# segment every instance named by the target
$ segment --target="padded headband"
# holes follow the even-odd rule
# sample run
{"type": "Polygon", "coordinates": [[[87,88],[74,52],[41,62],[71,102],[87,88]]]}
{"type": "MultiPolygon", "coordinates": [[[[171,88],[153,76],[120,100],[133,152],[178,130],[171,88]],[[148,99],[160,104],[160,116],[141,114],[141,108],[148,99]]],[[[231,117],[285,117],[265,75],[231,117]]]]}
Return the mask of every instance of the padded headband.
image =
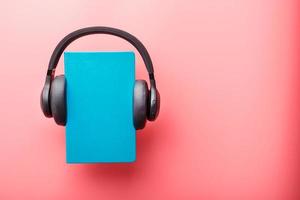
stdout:
{"type": "Polygon", "coordinates": [[[105,27],[100,26],[96,27],[89,27],[81,29],[80,29],[69,34],[62,39],[58,44],[52,54],[49,62],[47,74],[47,77],[51,76],[51,81],[54,76],[54,72],[57,65],[62,54],[69,44],[70,44],[77,39],[84,36],[94,34],[107,34],[116,36],[124,39],[130,43],[137,49],[141,56],[144,62],[148,72],[151,85],[155,87],[155,82],[153,66],[150,56],[147,50],[143,44],[134,36],[129,33],[119,29],[109,27],[105,27]]]}

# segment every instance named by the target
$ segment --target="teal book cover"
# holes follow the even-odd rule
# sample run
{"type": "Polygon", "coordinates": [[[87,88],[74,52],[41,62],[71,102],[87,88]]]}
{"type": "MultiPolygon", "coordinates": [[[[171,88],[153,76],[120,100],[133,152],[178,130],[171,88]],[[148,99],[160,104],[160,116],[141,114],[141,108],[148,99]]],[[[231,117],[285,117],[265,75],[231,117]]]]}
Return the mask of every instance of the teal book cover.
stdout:
{"type": "Polygon", "coordinates": [[[66,157],[67,163],[107,163],[134,162],[136,157],[136,133],[133,122],[133,94],[135,78],[135,57],[133,52],[65,52],[64,56],[66,84],[67,112],[66,135],[66,157]]]}

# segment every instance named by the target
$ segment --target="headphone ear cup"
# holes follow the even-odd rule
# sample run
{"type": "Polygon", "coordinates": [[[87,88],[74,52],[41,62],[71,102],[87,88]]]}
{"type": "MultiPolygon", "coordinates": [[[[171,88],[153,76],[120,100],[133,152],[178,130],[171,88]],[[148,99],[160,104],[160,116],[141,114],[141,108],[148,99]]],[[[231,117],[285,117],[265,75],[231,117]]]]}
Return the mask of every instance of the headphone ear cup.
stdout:
{"type": "Polygon", "coordinates": [[[142,129],[145,127],[147,118],[148,106],[148,98],[149,94],[147,82],[143,80],[137,80],[135,81],[134,92],[134,125],[136,130],[142,129]]]}
{"type": "Polygon", "coordinates": [[[52,115],[49,100],[50,102],[50,83],[47,79],[47,82],[43,88],[40,96],[40,104],[42,111],[45,116],[49,118],[53,116],[52,115]]]}
{"type": "Polygon", "coordinates": [[[149,109],[147,115],[147,119],[150,121],[154,121],[157,117],[159,113],[160,107],[160,95],[158,91],[155,87],[151,86],[150,90],[149,99],[149,106],[148,104],[149,109]]]}
{"type": "Polygon", "coordinates": [[[64,75],[60,75],[60,76],[55,77],[52,83],[50,91],[50,103],[52,114],[56,123],[59,125],[63,125],[63,127],[66,123],[66,103],[65,86],[66,84],[64,75]]]}

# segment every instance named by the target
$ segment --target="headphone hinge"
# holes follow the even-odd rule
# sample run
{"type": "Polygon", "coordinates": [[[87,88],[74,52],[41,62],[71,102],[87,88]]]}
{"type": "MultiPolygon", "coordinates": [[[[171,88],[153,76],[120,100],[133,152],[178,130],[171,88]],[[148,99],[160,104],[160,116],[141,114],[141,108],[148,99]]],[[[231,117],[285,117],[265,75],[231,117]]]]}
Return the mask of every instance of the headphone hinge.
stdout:
{"type": "MultiPolygon", "coordinates": [[[[151,87],[152,85],[155,89],[156,87],[156,82],[154,78],[154,76],[150,78],[150,81],[151,87]]],[[[150,77],[150,75],[148,76],[150,77]]],[[[152,75],[153,75],[153,74],[152,73],[152,75]]]]}
{"type": "Polygon", "coordinates": [[[52,80],[53,80],[55,73],[55,69],[49,69],[47,72],[47,77],[48,77],[52,80]]]}

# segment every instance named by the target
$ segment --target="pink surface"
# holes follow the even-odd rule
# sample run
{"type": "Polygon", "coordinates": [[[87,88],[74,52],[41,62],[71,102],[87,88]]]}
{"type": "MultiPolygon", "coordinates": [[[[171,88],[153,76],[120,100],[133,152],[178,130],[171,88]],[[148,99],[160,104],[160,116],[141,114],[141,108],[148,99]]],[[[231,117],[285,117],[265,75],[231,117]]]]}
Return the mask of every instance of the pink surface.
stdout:
{"type": "MultiPolygon", "coordinates": [[[[0,42],[0,67],[1,71],[0,86],[1,95],[0,102],[1,117],[0,136],[0,199],[198,199],[221,200],[238,199],[291,200],[300,198],[300,128],[299,124],[300,108],[299,104],[300,98],[299,32],[299,4],[297,0],[220,0],[176,1],[172,0],[100,1],[69,0],[49,1],[27,0],[29,1],[2,1],[0,16],[1,37],[0,42]],[[76,29],[92,25],[106,25],[122,28],[134,34],[144,42],[153,58],[158,84],[162,98],[161,113],[157,122],[148,124],[147,128],[137,135],[137,160],[136,164],[120,165],[66,165],[65,160],[65,141],[64,128],[56,126],[53,120],[45,119],[39,107],[39,97],[50,55],[57,42],[66,34],[76,29]]],[[[122,40],[109,36],[91,36],[74,43],[68,50],[129,50],[134,49],[122,40]]],[[[139,57],[137,74],[138,78],[146,78],[146,71],[139,57]]],[[[57,72],[63,72],[62,61],[57,72]]]]}

